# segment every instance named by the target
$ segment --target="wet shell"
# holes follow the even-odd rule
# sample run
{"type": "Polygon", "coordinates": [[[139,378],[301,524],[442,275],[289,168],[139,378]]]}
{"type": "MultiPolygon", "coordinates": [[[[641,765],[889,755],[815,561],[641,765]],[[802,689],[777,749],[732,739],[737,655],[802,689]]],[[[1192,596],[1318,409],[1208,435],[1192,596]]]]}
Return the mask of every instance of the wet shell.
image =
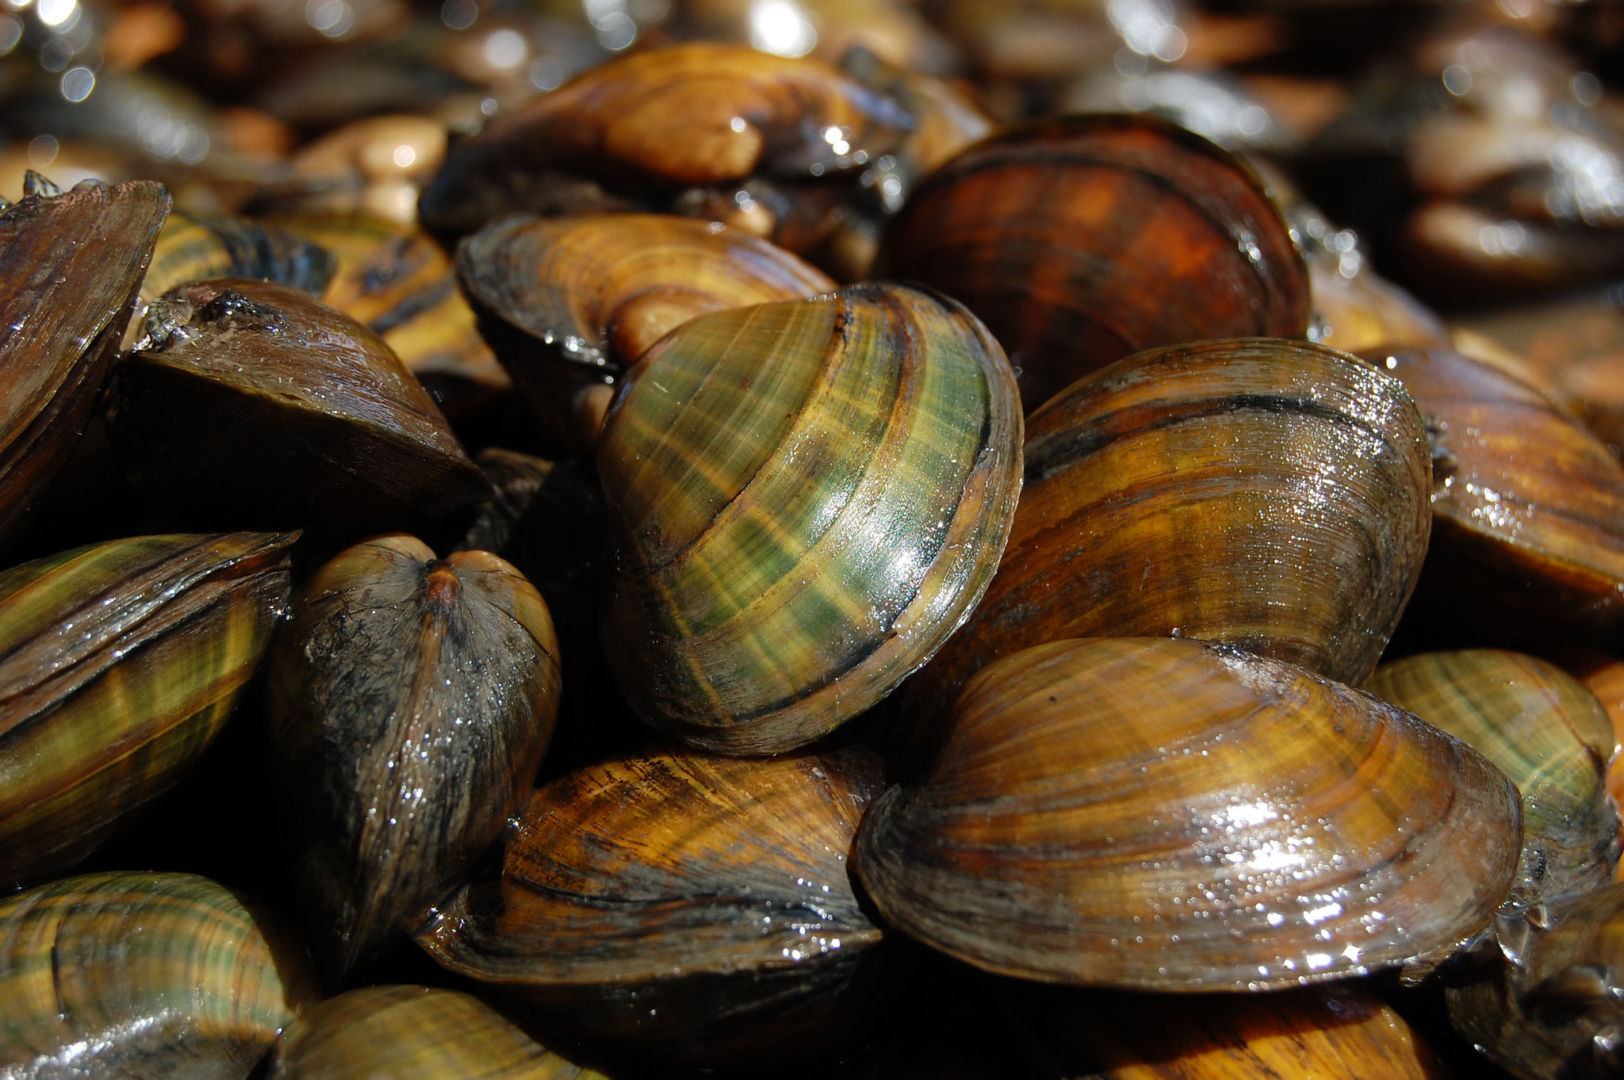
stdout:
{"type": "Polygon", "coordinates": [[[418,986],[377,986],[349,991],[307,1010],[291,1023],[278,1042],[267,1073],[268,1080],[372,1080],[383,1075],[393,1080],[440,1080],[453,1077],[486,1080],[600,1080],[602,1075],[575,1064],[544,1046],[480,999],[459,991],[418,986]]]}
{"type": "Polygon", "coordinates": [[[860,879],[889,923],[954,956],[995,972],[1042,980],[1179,991],[1281,987],[1352,975],[1452,947],[1486,924],[1513,882],[1521,836],[1515,787],[1476,752],[1392,706],[1294,667],[1220,646],[1185,640],[1095,639],[1034,646],[985,669],[958,699],[942,750],[919,783],[887,790],[864,820],[857,851],[860,879]]]}
{"type": "Polygon", "coordinates": [[[558,219],[512,218],[486,228],[458,245],[457,276],[482,316],[481,327],[550,433],[573,452],[591,453],[616,381],[648,347],[670,330],[702,313],[832,292],[836,283],[792,254],[754,236],[721,225],[661,214],[580,215],[558,219]]]}
{"type": "Polygon", "coordinates": [[[1491,366],[1446,349],[1409,348],[1370,354],[1373,361],[1402,380],[1427,418],[1433,457],[1434,539],[1417,604],[1424,617],[1451,627],[1469,626],[1474,635],[1490,634],[1502,641],[1556,624],[1573,627],[1611,626],[1624,617],[1624,469],[1597,437],[1536,389],[1491,366]]]}
{"type": "Polygon", "coordinates": [[[102,873],[64,879],[0,900],[0,1074],[20,1080],[114,1077],[129,1080],[240,1080],[248,1076],[298,1010],[316,999],[316,987],[301,945],[278,921],[214,882],[190,874],[102,873]]]}
{"type": "Polygon", "coordinates": [[[424,389],[377,336],[344,315],[287,286],[237,278],[182,286],[148,313],[148,338],[120,368],[122,402],[114,435],[145,485],[182,516],[230,511],[235,519],[312,528],[345,538],[392,527],[426,528],[464,512],[488,495],[489,487],[424,389]],[[211,491],[209,509],[200,508],[195,493],[211,491]]]}
{"type": "Polygon", "coordinates": [[[633,53],[592,69],[451,148],[443,168],[418,203],[420,219],[432,232],[455,235],[470,232],[503,211],[538,210],[548,172],[596,178],[612,189],[669,194],[681,188],[739,183],[756,174],[782,178],[815,178],[855,169],[895,148],[913,121],[895,102],[820,62],[772,55],[743,46],[696,42],[633,53]]]}
{"type": "Polygon", "coordinates": [[[546,604],[514,567],[486,552],[463,552],[442,560],[412,536],[394,535],[373,539],[338,554],[303,587],[269,662],[268,688],[273,765],[303,827],[302,888],[322,957],[338,976],[371,959],[392,936],[415,926],[425,911],[464,876],[527,798],[556,719],[560,678],[557,642],[546,604]]]}
{"type": "Polygon", "coordinates": [[[500,884],[475,884],[456,893],[418,940],[441,964],[460,974],[499,985],[542,1005],[551,1020],[577,1033],[660,1047],[679,1056],[707,1059],[766,1051],[776,1053],[800,1038],[838,1039],[849,986],[882,937],[854,893],[846,861],[860,817],[881,786],[877,760],[848,751],[745,761],[687,752],[615,759],[570,773],[535,792],[506,848],[500,884]]]}
{"type": "Polygon", "coordinates": [[[1370,990],[1356,984],[1333,984],[1265,994],[1213,994],[1175,1000],[1144,994],[1070,990],[1009,983],[1007,1007],[1022,1026],[1020,1037],[1057,1065],[1053,1076],[1094,1080],[1256,1080],[1261,1077],[1382,1077],[1391,1080],[1434,1080],[1449,1075],[1417,1031],[1370,990]]]}
{"type": "Polygon", "coordinates": [[[702,316],[662,339],[630,374],[607,422],[598,457],[617,553],[604,625],[605,651],[630,702],[647,721],[703,747],[731,753],[772,753],[805,744],[877,702],[935,651],[981,597],[1002,550],[1019,487],[1021,419],[1012,376],[995,342],[964,308],[924,291],[898,286],[855,286],[816,300],[768,304],[702,316]]]}
{"type": "Polygon", "coordinates": [[[188,772],[223,726],[242,687],[251,677],[288,602],[291,534],[237,533],[143,537],[90,546],[32,562],[0,574],[0,885],[53,872],[80,860],[108,835],[122,816],[166,790],[188,772]]]}
{"type": "Polygon", "coordinates": [[[1524,834],[1522,881],[1512,897],[1520,902],[1598,888],[1610,881],[1619,857],[1619,813],[1605,789],[1604,774],[1616,743],[1611,722],[1596,694],[1552,664],[1517,653],[1484,649],[1414,655],[1381,666],[1364,689],[1416,715],[1481,752],[1517,785],[1523,806],[1524,834]]]}
{"type": "Polygon", "coordinates": [[[170,214],[158,236],[154,255],[142,284],[141,295],[147,303],[175,287],[194,281],[226,277],[238,277],[279,282],[319,297],[331,279],[337,266],[333,256],[320,246],[276,227],[235,216],[176,210],[170,214]]]}
{"type": "Polygon", "coordinates": [[[1493,933],[1471,959],[1477,964],[1469,976],[1456,976],[1446,994],[1450,1023],[1489,1058],[1523,1080],[1598,1080],[1619,1075],[1624,1063],[1620,1048],[1624,1026],[1624,884],[1614,884],[1596,891],[1567,897],[1497,918],[1493,933]]]}
{"type": "Polygon", "coordinates": [[[459,289],[450,257],[427,234],[412,225],[361,215],[303,215],[274,218],[282,228],[320,244],[335,256],[338,268],[327,290],[320,295],[323,303],[348,315],[381,337],[433,396],[440,408],[453,418],[495,398],[510,386],[510,379],[478,331],[473,311],[459,289]]]}
{"type": "Polygon", "coordinates": [[[933,173],[907,202],[886,233],[874,272],[879,276],[926,283],[962,301],[986,323],[1009,354],[1028,413],[1078,377],[1139,350],[1201,339],[1248,336],[1304,338],[1310,319],[1307,269],[1264,185],[1239,159],[1192,133],[1150,116],[1087,115],[1054,118],[1002,132],[969,148],[933,173]]]}
{"type": "Polygon", "coordinates": [[[1025,483],[1005,558],[980,607],[923,673],[912,693],[920,715],[940,713],[976,668],[1026,646],[1074,636],[1182,635],[1227,642],[1357,685],[1373,670],[1420,572],[1430,527],[1428,453],[1421,416],[1401,384],[1347,355],[1299,341],[1240,340],[1187,345],[1144,352],[1076,383],[1029,418],[1025,483]]]}
{"type": "Polygon", "coordinates": [[[35,501],[72,452],[106,383],[170,200],[163,186],[150,182],[132,182],[109,187],[90,182],[54,197],[31,195],[0,213],[0,282],[0,322],[9,328],[0,340],[0,383],[6,387],[0,414],[0,544],[16,533],[33,508],[35,501]]]}

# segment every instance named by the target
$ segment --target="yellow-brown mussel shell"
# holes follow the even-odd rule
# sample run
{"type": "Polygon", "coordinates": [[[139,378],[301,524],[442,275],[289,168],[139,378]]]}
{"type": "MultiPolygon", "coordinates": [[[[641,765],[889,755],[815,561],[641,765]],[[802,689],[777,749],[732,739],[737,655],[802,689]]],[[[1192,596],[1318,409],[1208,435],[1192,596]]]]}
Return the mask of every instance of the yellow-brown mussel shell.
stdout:
{"type": "Polygon", "coordinates": [[[813,180],[854,171],[898,146],[913,120],[896,102],[817,60],[776,56],[739,45],[693,42],[629,54],[587,71],[449,149],[444,167],[421,195],[419,219],[437,235],[469,233],[505,211],[540,211],[549,200],[549,173],[594,178],[610,189],[657,200],[684,188],[737,184],[757,174],[776,178],[813,180]]]}
{"type": "Polygon", "coordinates": [[[126,813],[156,797],[183,777],[223,727],[239,692],[251,678],[289,599],[292,534],[237,533],[140,537],[84,547],[28,563],[0,574],[0,886],[53,872],[80,860],[104,839],[126,813]]]}
{"type": "Polygon", "coordinates": [[[599,1073],[580,1067],[537,1041],[489,1005],[465,992],[424,986],[392,985],[354,989],[306,1010],[291,1023],[278,1042],[267,1072],[267,1080],[374,1080],[382,1075],[394,1080],[447,1080],[478,1077],[482,1080],[604,1080],[599,1073]]]}
{"type": "Polygon", "coordinates": [[[112,872],[69,877],[0,900],[0,1074],[11,1080],[65,1080],[76,1077],[115,1077],[128,1080],[244,1080],[299,1009],[317,999],[316,985],[301,943],[279,921],[213,881],[190,874],[112,872]]]}
{"type": "Polygon", "coordinates": [[[1450,629],[1469,628],[1478,644],[1487,632],[1501,643],[1557,626],[1581,629],[1615,625],[1624,617],[1624,469],[1595,434],[1541,391],[1502,370],[1448,349],[1415,347],[1369,352],[1368,358],[1403,381],[1427,419],[1432,450],[1434,535],[1416,604],[1420,616],[1450,629]]]}
{"type": "Polygon", "coordinates": [[[698,315],[722,309],[818,295],[835,289],[833,280],[794,255],[746,232],[695,219],[651,214],[604,214],[545,219],[524,217],[505,219],[462,241],[457,254],[457,276],[482,317],[481,330],[549,432],[563,446],[581,455],[592,453],[616,381],[663,334],[698,315]]]}
{"type": "Polygon", "coordinates": [[[535,791],[507,845],[499,883],[477,882],[455,893],[417,940],[441,965],[529,1000],[569,1032],[706,1060],[782,1054],[786,1042],[837,1040],[860,982],[853,985],[882,938],[856,895],[847,862],[859,819],[882,785],[877,759],[863,751],[806,752],[764,760],[723,758],[691,751],[614,758],[570,773],[535,791]]]}
{"type": "Polygon", "coordinates": [[[1406,710],[1480,751],[1517,785],[1523,806],[1524,840],[1522,880],[1513,897],[1521,902],[1598,888],[1610,882],[1618,860],[1620,817],[1605,787],[1605,771],[1616,741],[1607,710],[1588,687],[1549,662],[1503,650],[1474,649],[1413,655],[1381,666],[1364,687],[1367,691],[1406,710]]]}
{"type": "Polygon", "coordinates": [[[1039,642],[1084,636],[1180,635],[1226,642],[1356,685],[1373,671],[1420,573],[1430,529],[1428,450],[1422,417],[1400,383],[1350,356],[1311,343],[1268,339],[1240,339],[1173,346],[1139,353],[1075,383],[1028,418],[1024,486],[1005,557],[979,608],[922,674],[912,693],[922,715],[941,712],[975,669],[998,657],[1039,642]]]}
{"type": "Polygon", "coordinates": [[[606,653],[629,700],[646,721],[705,748],[730,753],[775,753],[812,741],[880,700],[935,651],[981,597],[1002,550],[1020,485],[1021,416],[1013,378],[996,342],[962,306],[930,292],[896,285],[863,285],[815,299],[759,305],[701,316],[665,336],[630,373],[606,423],[598,454],[617,560],[603,626],[606,653]]]}
{"type": "Polygon", "coordinates": [[[1453,947],[1486,924],[1513,882],[1520,841],[1518,796],[1512,784],[1478,753],[1394,707],[1306,671],[1224,646],[1178,639],[1096,639],[1050,643],[1022,651],[982,670],[959,697],[941,750],[919,782],[889,789],[865,818],[856,849],[860,878],[888,922],[939,949],[994,972],[1048,981],[1180,991],[1281,987],[1354,975],[1453,947]]]}

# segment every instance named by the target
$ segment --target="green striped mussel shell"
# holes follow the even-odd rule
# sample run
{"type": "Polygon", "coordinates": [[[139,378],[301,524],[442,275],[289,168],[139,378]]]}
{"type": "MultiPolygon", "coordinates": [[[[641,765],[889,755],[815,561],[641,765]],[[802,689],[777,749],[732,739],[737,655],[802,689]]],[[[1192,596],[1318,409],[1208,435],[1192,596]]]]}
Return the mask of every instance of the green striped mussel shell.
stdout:
{"type": "Polygon", "coordinates": [[[0,1076],[11,1080],[98,1077],[126,1080],[237,1080],[249,1074],[299,1008],[319,993],[302,946],[279,921],[208,878],[180,873],[106,872],[55,881],[0,900],[0,1076]]]}
{"type": "Polygon", "coordinates": [[[111,832],[120,818],[177,783],[221,729],[240,690],[252,675],[290,596],[289,554],[297,534],[246,533],[148,536],[86,546],[0,572],[0,886],[56,872],[78,860],[111,832]]]}
{"type": "Polygon", "coordinates": [[[1605,772],[1615,748],[1615,734],[1606,709],[1589,688],[1551,663],[1516,652],[1491,649],[1470,649],[1417,654],[1381,665],[1363,688],[1415,715],[1478,750],[1512,780],[1522,797],[1524,834],[1520,880],[1511,897],[1520,904],[1609,885],[1619,858],[1619,813],[1605,787],[1605,772]]]}
{"type": "Polygon", "coordinates": [[[655,344],[630,374],[610,413],[599,448],[599,467],[616,539],[611,593],[603,625],[605,647],[624,693],[645,720],[704,748],[730,753],[775,753],[808,743],[876,703],[931,656],[974,607],[998,565],[1020,488],[1023,423],[1014,378],[1000,347],[975,317],[954,301],[915,287],[856,285],[822,297],[733,309],[694,319],[655,344]]]}
{"type": "Polygon", "coordinates": [[[601,1075],[573,1063],[537,1041],[489,1005],[465,992],[424,986],[394,985],[359,988],[329,999],[301,1014],[287,1029],[273,1054],[267,1080],[365,1080],[385,1076],[398,1080],[601,1080],[601,1075]]]}
{"type": "Polygon", "coordinates": [[[226,277],[241,277],[280,282],[320,297],[337,269],[335,257],[318,244],[271,225],[231,215],[204,213],[173,209],[158,235],[155,251],[140,292],[149,301],[184,283],[226,277]]]}

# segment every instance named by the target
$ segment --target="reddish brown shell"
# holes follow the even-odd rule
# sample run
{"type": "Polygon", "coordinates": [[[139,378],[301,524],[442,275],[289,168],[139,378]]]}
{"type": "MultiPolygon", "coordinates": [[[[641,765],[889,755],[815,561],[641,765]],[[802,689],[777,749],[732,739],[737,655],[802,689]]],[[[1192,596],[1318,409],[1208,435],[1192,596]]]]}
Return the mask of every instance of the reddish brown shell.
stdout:
{"type": "Polygon", "coordinates": [[[1011,357],[1028,413],[1075,379],[1126,355],[1155,346],[1202,339],[1245,336],[1304,337],[1310,311],[1307,269],[1264,185],[1237,157],[1190,132],[1150,116],[1082,115],[1055,118],[1004,131],[968,148],[928,177],[891,224],[876,262],[875,275],[929,284],[962,301],[986,323],[1011,357]]]}

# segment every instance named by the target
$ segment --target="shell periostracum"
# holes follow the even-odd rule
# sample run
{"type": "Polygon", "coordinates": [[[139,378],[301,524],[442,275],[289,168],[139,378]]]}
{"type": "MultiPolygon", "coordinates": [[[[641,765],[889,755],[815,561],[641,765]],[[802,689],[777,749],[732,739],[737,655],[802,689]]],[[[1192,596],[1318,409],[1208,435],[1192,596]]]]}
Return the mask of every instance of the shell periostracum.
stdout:
{"type": "Polygon", "coordinates": [[[994,972],[1047,981],[1178,991],[1285,987],[1358,974],[1450,949],[1486,924],[1512,884],[1521,839],[1516,788],[1481,755],[1391,705],[1298,668],[1209,643],[1171,639],[1090,639],[1037,645],[983,668],[959,696],[938,754],[919,781],[887,790],[864,819],[857,846],[857,871],[887,921],[938,949],[994,972]]]}
{"type": "Polygon", "coordinates": [[[578,1065],[540,1043],[485,1002],[461,991],[421,986],[395,985],[360,988],[338,995],[304,1011],[290,1023],[277,1044],[267,1072],[267,1080],[374,1080],[383,1075],[393,1080],[605,1080],[601,1074],[578,1065]]]}
{"type": "Polygon", "coordinates": [[[0,1074],[11,1080],[63,1080],[90,1076],[140,1080],[245,1080],[284,1027],[318,992],[301,943],[276,919],[215,882],[191,874],[111,872],[64,879],[0,899],[0,1074]]]}
{"type": "Polygon", "coordinates": [[[1264,184],[1238,158],[1202,138],[1157,117],[1098,114],[1056,117],[1004,130],[960,152],[923,181],[887,229],[876,263],[877,276],[923,282],[960,300],[984,321],[1009,354],[1028,413],[1074,380],[1123,356],[1153,347],[1209,338],[1252,336],[1303,338],[1309,326],[1310,292],[1306,266],[1264,184]]]}
{"type": "Polygon", "coordinates": [[[253,674],[289,599],[290,550],[297,534],[238,533],[141,537],[80,548],[19,566],[0,575],[0,885],[49,873],[83,858],[131,811],[171,787],[195,763],[225,722],[238,694],[253,674]]]}
{"type": "Polygon", "coordinates": [[[597,214],[548,219],[525,217],[506,218],[461,241],[457,256],[457,275],[482,318],[481,329],[550,433],[564,445],[586,455],[592,451],[615,384],[648,347],[673,328],[698,315],[726,308],[814,296],[835,289],[833,280],[789,252],[748,233],[698,219],[648,214],[597,214]]]}
{"type": "Polygon", "coordinates": [[[1413,655],[1381,665],[1363,688],[1477,748],[1518,786],[1523,808],[1524,840],[1522,879],[1512,898],[1520,903],[1598,888],[1611,881],[1619,856],[1620,816],[1605,787],[1605,771],[1616,744],[1612,724],[1602,703],[1585,685],[1547,661],[1504,650],[1475,649],[1413,655]]]}
{"type": "Polygon", "coordinates": [[[1014,382],[996,342],[961,306],[931,293],[895,285],[866,285],[818,298],[729,310],[692,320],[661,340],[630,373],[606,425],[598,456],[617,553],[603,628],[606,654],[627,697],[647,721],[706,748],[732,753],[773,753],[808,743],[878,701],[936,650],[980,597],[1001,553],[1020,484],[1021,417],[1014,382]]]}
{"type": "Polygon", "coordinates": [[[347,549],[322,566],[297,594],[293,619],[281,634],[268,664],[268,713],[273,768],[282,781],[283,799],[295,808],[305,849],[300,881],[321,957],[340,977],[374,957],[393,935],[409,931],[493,843],[527,796],[555,723],[560,682],[557,638],[544,600],[513,566],[487,552],[461,552],[442,560],[413,536],[381,536],[347,549]]]}
{"type": "Polygon", "coordinates": [[[0,211],[0,322],[9,328],[0,338],[0,448],[0,544],[16,533],[30,514],[40,494],[70,456],[109,377],[171,198],[161,184],[134,181],[109,187],[92,181],[56,195],[32,194],[0,211]]]}
{"type": "Polygon", "coordinates": [[[552,1023],[580,1035],[666,1050],[691,1060],[771,1054],[785,1031],[834,1040],[855,981],[883,939],[854,890],[847,861],[859,819],[882,785],[877,760],[863,752],[801,753],[762,760],[725,758],[687,750],[614,758],[570,773],[536,790],[506,847],[499,883],[476,882],[455,892],[416,939],[443,967],[514,993],[539,1008],[552,1023]]]}
{"type": "Polygon", "coordinates": [[[1028,418],[1025,483],[1004,561],[978,609],[910,688],[919,718],[942,711],[972,672],[998,657],[1047,640],[1085,636],[1182,635],[1233,644],[1356,685],[1372,671],[1419,576],[1430,530],[1428,445],[1421,415],[1399,382],[1348,355],[1303,341],[1238,339],[1168,347],[1137,354],[1076,382],[1028,418]]]}

